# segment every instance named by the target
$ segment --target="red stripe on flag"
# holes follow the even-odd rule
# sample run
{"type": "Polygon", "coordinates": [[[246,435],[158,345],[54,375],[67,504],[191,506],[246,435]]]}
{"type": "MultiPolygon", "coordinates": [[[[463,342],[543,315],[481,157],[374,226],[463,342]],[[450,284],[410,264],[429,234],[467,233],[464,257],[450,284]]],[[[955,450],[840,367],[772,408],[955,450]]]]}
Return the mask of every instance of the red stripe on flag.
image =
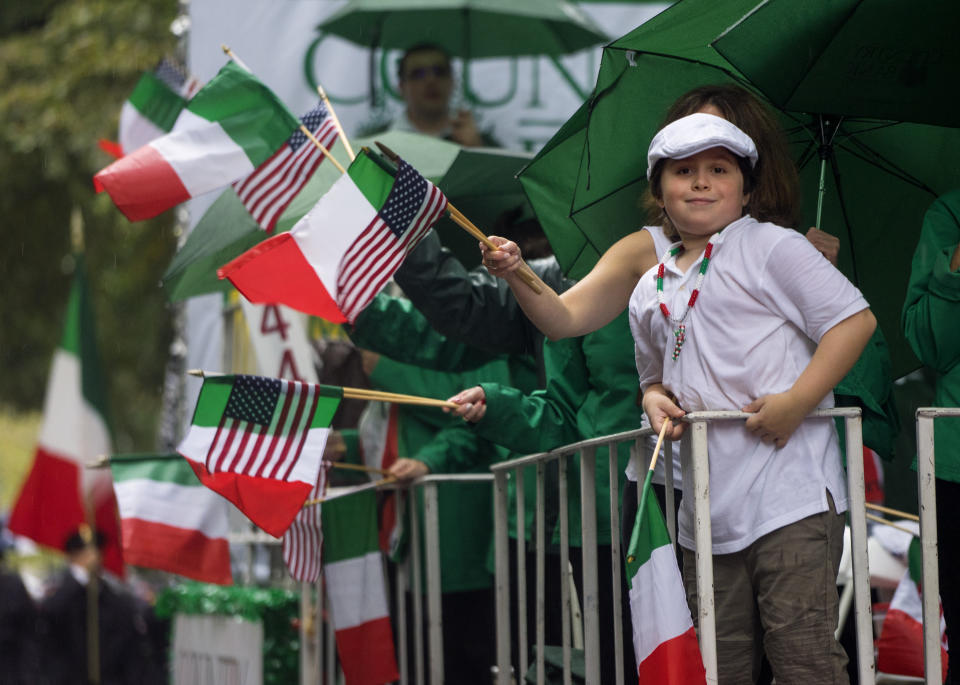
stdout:
{"type": "MultiPolygon", "coordinates": [[[[40,446],[37,450],[32,467],[14,505],[7,526],[11,532],[30,538],[38,544],[62,551],[66,540],[87,517],[81,497],[80,466],[73,460],[53,453],[40,446]]],[[[107,488],[108,495],[94,505],[95,525],[107,538],[103,554],[104,566],[120,577],[124,577],[124,566],[120,544],[120,531],[113,488],[107,488]]]]}
{"type": "Polygon", "coordinates": [[[660,685],[687,685],[706,682],[705,671],[698,645],[695,629],[691,626],[685,633],[661,643],[638,667],[639,683],[656,683],[660,685]]]}
{"type": "Polygon", "coordinates": [[[295,465],[301,453],[312,422],[312,419],[317,409],[319,397],[319,393],[315,387],[309,385],[312,396],[312,399],[310,408],[306,415],[305,424],[301,430],[299,442],[293,454],[293,458],[287,461],[286,468],[281,476],[281,480],[288,480],[295,465]]]}
{"type": "Polygon", "coordinates": [[[388,616],[369,621],[358,626],[337,630],[335,634],[338,652],[346,681],[352,685],[379,685],[397,680],[399,676],[396,664],[392,631],[388,616]]]}
{"type": "Polygon", "coordinates": [[[283,405],[268,447],[257,454],[253,455],[251,460],[236,471],[248,475],[262,477],[264,467],[274,455],[278,445],[283,438],[287,417],[294,399],[294,393],[286,381],[281,380],[281,396],[283,400],[283,405]]]}
{"type": "Polygon", "coordinates": [[[230,565],[229,547],[226,538],[210,538],[199,531],[136,518],[127,518],[122,521],[123,550],[127,563],[179,574],[196,580],[224,585],[229,585],[233,583],[230,565]]]}
{"type": "Polygon", "coordinates": [[[152,145],[148,144],[112,163],[94,176],[94,186],[97,192],[106,190],[117,207],[129,220],[136,221],[151,218],[191,197],[180,178],[166,160],[152,145]]]}
{"type": "Polygon", "coordinates": [[[239,508],[250,520],[266,532],[276,537],[281,537],[291,524],[312,489],[312,485],[299,481],[280,481],[227,472],[210,473],[201,463],[186,459],[203,484],[226,498],[239,508]]]}
{"type": "Polygon", "coordinates": [[[281,233],[257,245],[219,269],[218,278],[228,278],[233,284],[250,302],[271,304],[282,303],[299,311],[323,318],[334,323],[344,323],[346,319],[316,273],[304,257],[294,239],[289,233],[281,233]],[[282,278],[277,278],[277,274],[282,274],[282,278]]]}
{"type": "MultiPolygon", "coordinates": [[[[286,384],[285,392],[290,395],[297,394],[297,406],[292,419],[288,427],[284,427],[282,419],[277,428],[283,427],[283,442],[282,447],[267,476],[272,479],[276,477],[277,470],[284,461],[289,457],[295,460],[298,454],[290,454],[291,446],[298,436],[305,418],[304,409],[312,388],[304,384],[293,382],[281,381],[286,384]]],[[[257,475],[263,475],[267,461],[261,466],[257,475]]]]}

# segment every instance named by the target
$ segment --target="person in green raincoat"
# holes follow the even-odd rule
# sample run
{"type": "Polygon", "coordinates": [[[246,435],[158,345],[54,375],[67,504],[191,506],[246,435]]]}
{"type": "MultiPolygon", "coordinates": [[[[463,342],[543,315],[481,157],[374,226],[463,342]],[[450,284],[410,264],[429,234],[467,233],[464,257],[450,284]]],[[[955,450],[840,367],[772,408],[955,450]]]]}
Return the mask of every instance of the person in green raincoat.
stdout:
{"type": "MultiPolygon", "coordinates": [[[[492,485],[481,483],[443,483],[438,486],[438,500],[441,607],[444,625],[443,648],[445,682],[485,685],[489,682],[489,668],[495,663],[493,578],[487,563],[492,541],[492,485]]],[[[404,348],[414,339],[418,348],[424,345],[419,335],[392,324],[381,306],[391,299],[381,295],[354,324],[350,335],[363,352],[371,386],[384,391],[447,397],[461,387],[483,378],[528,385],[535,380],[531,363],[509,365],[505,356],[483,355],[464,371],[440,371],[411,365],[387,356],[393,347],[404,348]]],[[[417,473],[487,473],[489,464],[506,457],[506,451],[481,438],[463,422],[432,407],[397,405],[397,459],[390,472],[416,463],[422,467],[417,473]]],[[[417,498],[418,522],[423,520],[423,501],[417,498]]],[[[451,368],[462,366],[454,360],[447,365],[451,368]]]]}
{"type": "MultiPolygon", "coordinates": [[[[903,331],[919,359],[936,373],[934,404],[939,407],[960,407],[960,188],[943,195],[935,201],[925,215],[919,241],[914,255],[902,317],[903,331]]],[[[960,418],[938,418],[934,423],[937,520],[940,594],[948,641],[960,642],[960,586],[955,574],[960,567],[960,536],[956,523],[960,515],[960,418]]],[[[960,670],[951,659],[945,683],[960,683],[960,670]]]]}

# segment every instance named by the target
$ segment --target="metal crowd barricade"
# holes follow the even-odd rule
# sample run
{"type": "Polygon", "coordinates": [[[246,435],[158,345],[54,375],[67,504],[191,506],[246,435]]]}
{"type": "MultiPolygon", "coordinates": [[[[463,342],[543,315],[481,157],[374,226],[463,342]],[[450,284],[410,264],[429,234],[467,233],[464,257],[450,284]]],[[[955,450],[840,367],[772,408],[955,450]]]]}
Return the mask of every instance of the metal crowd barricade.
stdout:
{"type": "MultiPolygon", "coordinates": [[[[404,561],[394,566],[396,598],[388,598],[388,604],[396,608],[393,624],[396,630],[395,639],[400,685],[444,684],[443,637],[443,620],[441,608],[441,578],[438,495],[438,486],[445,483],[476,483],[478,487],[492,483],[494,476],[488,473],[473,474],[442,474],[425,476],[406,486],[388,485],[377,489],[393,489],[397,496],[396,517],[405,521],[405,511],[409,509],[414,515],[410,517],[409,549],[404,561]],[[416,499],[422,495],[424,505],[423,540],[416,516],[416,499]],[[412,635],[408,634],[407,625],[408,612],[412,613],[412,635]],[[413,663],[409,664],[410,642],[412,641],[413,663]],[[426,588],[425,602],[421,599],[420,587],[426,588]],[[423,643],[426,631],[426,651],[423,643]],[[421,563],[421,547],[424,557],[421,563]]],[[[326,683],[336,683],[337,667],[334,632],[328,624],[318,621],[315,642],[318,646],[317,674],[326,672],[326,683]]],[[[302,678],[302,684],[321,682],[318,676],[315,680],[302,678]]]]}
{"type": "MultiPolygon", "coordinates": [[[[510,685],[511,648],[508,516],[508,479],[516,479],[517,529],[516,533],[518,602],[518,681],[528,669],[527,628],[524,621],[526,597],[524,552],[526,534],[523,514],[523,467],[535,466],[537,474],[537,501],[534,542],[537,556],[536,667],[537,683],[545,683],[543,605],[545,544],[544,479],[545,465],[556,460],[559,466],[561,581],[563,671],[565,684],[571,683],[569,623],[569,538],[566,523],[566,462],[571,456],[580,455],[583,580],[584,651],[586,683],[600,683],[597,558],[587,550],[596,549],[595,450],[602,445],[610,446],[610,490],[613,617],[619,617],[621,562],[618,503],[619,481],[616,445],[630,440],[640,482],[647,466],[637,455],[651,456],[640,445],[651,433],[647,428],[579,442],[549,451],[492,465],[494,479],[495,570],[498,685],[510,685]]],[[[691,425],[681,443],[681,450],[690,450],[695,498],[697,584],[699,601],[699,637],[708,683],[717,683],[716,637],[709,496],[709,476],[707,434],[709,422],[719,420],[745,420],[750,414],[733,411],[692,412],[684,418],[691,425]]],[[[848,502],[851,535],[856,633],[860,684],[874,685],[875,674],[867,549],[867,539],[863,463],[861,458],[851,458],[847,464],[848,502]]],[[[859,408],[838,408],[814,411],[807,420],[831,420],[837,416],[845,421],[846,454],[862,456],[861,412],[859,408]]],[[[671,537],[676,544],[672,500],[672,454],[668,452],[664,463],[667,479],[668,512],[671,537]]],[[[623,677],[622,648],[624,637],[620,620],[614,620],[617,685],[621,685],[623,677]]]]}
{"type": "Polygon", "coordinates": [[[932,685],[940,683],[941,668],[939,590],[936,511],[934,422],[936,418],[960,417],[960,408],[918,408],[916,412],[917,432],[917,460],[918,492],[922,561],[922,608],[925,684],[932,685]]]}
{"type": "Polygon", "coordinates": [[[619,517],[620,472],[617,446],[628,442],[642,475],[646,466],[636,457],[647,452],[639,448],[641,441],[651,436],[650,428],[645,428],[578,442],[546,452],[527,456],[493,465],[494,493],[495,572],[498,680],[499,685],[511,685],[510,579],[508,525],[508,479],[514,478],[517,528],[515,541],[517,561],[516,577],[518,604],[517,666],[516,683],[523,679],[529,666],[528,631],[525,608],[527,603],[525,505],[523,474],[524,468],[532,466],[536,469],[536,510],[534,524],[534,540],[536,572],[536,671],[538,684],[545,682],[545,613],[544,598],[546,546],[545,515],[545,471],[548,464],[556,461],[558,469],[562,659],[565,685],[571,683],[571,614],[568,511],[567,506],[567,460],[578,455],[580,460],[581,506],[580,519],[583,556],[582,581],[583,643],[586,683],[600,682],[598,579],[597,556],[585,551],[597,548],[597,509],[595,482],[596,448],[608,445],[610,502],[600,504],[609,506],[611,531],[612,603],[616,681],[617,685],[623,685],[623,644],[632,637],[624,635],[620,620],[621,586],[621,555],[619,517]]]}

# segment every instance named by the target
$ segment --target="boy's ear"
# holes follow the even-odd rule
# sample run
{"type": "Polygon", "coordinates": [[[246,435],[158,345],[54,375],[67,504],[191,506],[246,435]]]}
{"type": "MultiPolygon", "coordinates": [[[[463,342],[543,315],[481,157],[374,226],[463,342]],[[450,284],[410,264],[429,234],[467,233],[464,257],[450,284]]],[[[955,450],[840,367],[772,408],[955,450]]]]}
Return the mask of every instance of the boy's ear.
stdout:
{"type": "Polygon", "coordinates": [[[743,193],[742,207],[746,207],[749,203],[751,195],[750,193],[743,193]]]}

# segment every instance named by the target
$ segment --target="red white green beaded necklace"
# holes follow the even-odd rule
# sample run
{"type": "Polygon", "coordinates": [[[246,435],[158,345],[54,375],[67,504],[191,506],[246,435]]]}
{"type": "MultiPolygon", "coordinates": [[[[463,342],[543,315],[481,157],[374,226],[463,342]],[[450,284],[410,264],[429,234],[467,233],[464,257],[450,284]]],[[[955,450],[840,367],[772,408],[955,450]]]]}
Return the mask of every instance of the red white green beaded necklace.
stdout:
{"type": "Polygon", "coordinates": [[[668,320],[676,326],[674,333],[675,338],[672,359],[677,360],[685,340],[685,318],[696,302],[707,271],[715,242],[720,233],[716,232],[711,236],[705,249],[693,291],[687,303],[679,317],[672,315],[666,304],[663,289],[663,279],[667,260],[683,251],[683,245],[678,245],[669,249],[664,255],[658,267],[657,276],[657,296],[660,310],[668,320]]]}

